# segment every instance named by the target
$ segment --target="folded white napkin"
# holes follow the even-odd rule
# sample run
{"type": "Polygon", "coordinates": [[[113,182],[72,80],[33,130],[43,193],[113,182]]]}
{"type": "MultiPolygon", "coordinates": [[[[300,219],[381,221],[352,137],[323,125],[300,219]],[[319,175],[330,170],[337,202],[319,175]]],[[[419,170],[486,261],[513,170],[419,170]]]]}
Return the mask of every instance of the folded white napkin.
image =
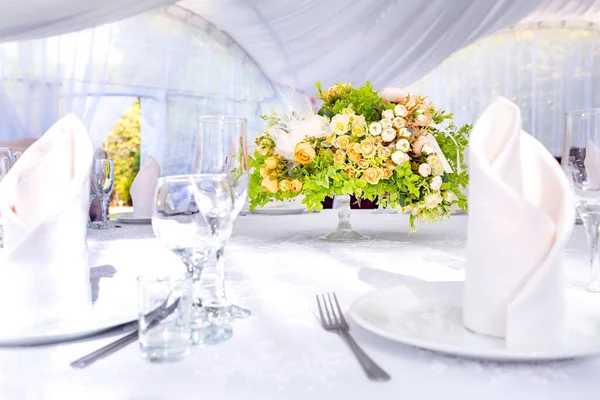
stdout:
{"type": "Polygon", "coordinates": [[[150,156],[145,159],[144,164],[138,173],[131,186],[130,193],[132,199],[134,211],[134,216],[140,218],[149,218],[152,216],[154,200],[155,187],[160,176],[160,167],[156,160],[150,156]]]}
{"type": "Polygon", "coordinates": [[[506,339],[507,345],[556,343],[564,333],[564,300],[562,272],[556,258],[570,236],[574,218],[574,203],[567,179],[559,165],[542,144],[521,129],[521,115],[518,107],[504,98],[499,98],[490,105],[477,122],[472,133],[469,148],[470,186],[466,273],[463,319],[466,327],[475,332],[506,339]]]}
{"type": "Polygon", "coordinates": [[[0,326],[0,333],[9,334],[51,322],[75,317],[89,311],[91,306],[88,252],[86,242],[86,230],[89,194],[89,180],[93,149],[85,127],[74,115],[67,115],[50,128],[48,132],[25,151],[19,160],[0,183],[0,210],[3,219],[4,245],[0,261],[0,312],[4,321],[0,326]]]}

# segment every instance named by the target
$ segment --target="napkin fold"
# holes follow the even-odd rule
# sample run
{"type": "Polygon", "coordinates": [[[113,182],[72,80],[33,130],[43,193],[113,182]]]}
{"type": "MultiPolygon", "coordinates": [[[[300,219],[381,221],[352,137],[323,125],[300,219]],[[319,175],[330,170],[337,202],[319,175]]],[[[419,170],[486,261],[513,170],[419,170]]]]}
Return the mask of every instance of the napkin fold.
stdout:
{"type": "Polygon", "coordinates": [[[65,319],[73,318],[88,312],[91,306],[88,252],[86,242],[86,230],[89,195],[89,177],[93,151],[91,142],[83,124],[74,115],[67,115],[50,128],[43,136],[24,152],[20,159],[0,183],[0,211],[3,217],[4,245],[0,261],[0,313],[3,319],[0,329],[1,334],[15,334],[22,330],[65,319]]]}
{"type": "Polygon", "coordinates": [[[498,98],[484,112],[473,129],[469,146],[469,210],[465,288],[463,308],[463,321],[466,327],[475,332],[505,339],[508,346],[535,343],[539,345],[550,344],[562,339],[565,331],[565,303],[561,270],[557,257],[569,238],[574,220],[574,203],[567,179],[558,163],[543,145],[521,129],[521,114],[518,106],[503,98],[498,98]]]}
{"type": "Polygon", "coordinates": [[[134,216],[140,218],[148,218],[152,217],[155,188],[161,172],[160,167],[156,160],[152,156],[148,156],[145,161],[144,164],[138,173],[130,188],[130,194],[132,199],[134,211],[134,216]]]}

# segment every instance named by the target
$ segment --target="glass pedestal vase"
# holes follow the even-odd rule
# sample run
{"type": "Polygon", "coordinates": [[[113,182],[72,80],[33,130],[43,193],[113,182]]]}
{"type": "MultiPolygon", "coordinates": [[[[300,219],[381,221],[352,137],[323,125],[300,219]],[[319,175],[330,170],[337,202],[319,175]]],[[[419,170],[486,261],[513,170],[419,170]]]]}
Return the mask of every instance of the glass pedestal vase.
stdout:
{"type": "Polygon", "coordinates": [[[350,205],[350,195],[341,195],[336,197],[338,206],[337,207],[339,220],[337,230],[320,238],[321,240],[331,242],[353,242],[370,239],[368,237],[353,230],[350,221],[351,208],[350,205]]]}

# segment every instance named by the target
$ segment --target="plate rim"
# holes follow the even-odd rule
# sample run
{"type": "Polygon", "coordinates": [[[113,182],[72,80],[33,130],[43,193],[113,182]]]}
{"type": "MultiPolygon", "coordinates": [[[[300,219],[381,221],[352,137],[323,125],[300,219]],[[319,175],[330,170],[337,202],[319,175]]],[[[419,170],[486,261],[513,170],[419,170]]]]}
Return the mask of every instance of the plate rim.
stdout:
{"type": "Polygon", "coordinates": [[[258,215],[289,215],[300,214],[307,210],[306,209],[305,207],[300,207],[296,208],[269,208],[255,209],[255,210],[251,212],[258,215]],[[273,210],[278,210],[276,211],[271,214],[272,209],[273,210]],[[277,213],[280,212],[280,214],[277,213]]]}
{"type": "Polygon", "coordinates": [[[124,212],[122,213],[109,214],[107,218],[112,218],[119,222],[123,223],[134,224],[151,224],[152,217],[134,217],[132,212],[124,212]]]}
{"type": "Polygon", "coordinates": [[[600,354],[600,345],[596,348],[577,348],[570,351],[555,352],[551,353],[545,352],[535,352],[523,350],[515,350],[508,352],[502,349],[496,348],[487,350],[483,353],[477,354],[477,350],[467,347],[421,339],[405,335],[394,334],[379,327],[363,318],[357,310],[360,303],[383,292],[392,292],[404,287],[415,287],[420,286],[443,285],[464,286],[464,281],[443,281],[439,282],[426,282],[402,285],[390,288],[377,289],[364,294],[353,301],[349,307],[348,312],[352,319],[357,325],[371,333],[395,342],[413,347],[451,356],[456,356],[469,359],[508,362],[554,361],[595,356],[600,354]]]}

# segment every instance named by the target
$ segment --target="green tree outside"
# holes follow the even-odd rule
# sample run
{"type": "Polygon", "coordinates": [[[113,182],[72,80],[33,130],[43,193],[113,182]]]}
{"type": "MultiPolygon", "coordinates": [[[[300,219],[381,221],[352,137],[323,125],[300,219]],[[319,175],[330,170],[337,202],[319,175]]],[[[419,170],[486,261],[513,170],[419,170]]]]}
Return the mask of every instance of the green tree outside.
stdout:
{"type": "Polygon", "coordinates": [[[107,153],[108,158],[113,160],[114,164],[114,171],[115,183],[112,202],[115,203],[122,199],[124,205],[131,205],[130,188],[140,168],[140,100],[138,98],[118,121],[107,136],[101,148],[107,153]]]}

